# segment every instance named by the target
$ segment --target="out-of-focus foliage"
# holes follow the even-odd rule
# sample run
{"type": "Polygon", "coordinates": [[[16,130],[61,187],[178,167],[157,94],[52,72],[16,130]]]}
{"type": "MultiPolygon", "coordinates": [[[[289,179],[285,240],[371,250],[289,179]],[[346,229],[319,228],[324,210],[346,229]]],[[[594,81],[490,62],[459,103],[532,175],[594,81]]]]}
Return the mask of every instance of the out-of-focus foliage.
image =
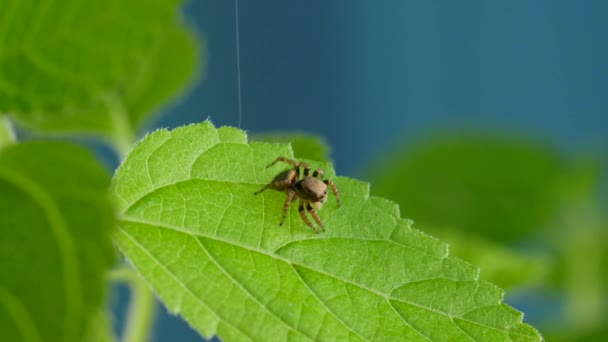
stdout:
{"type": "Polygon", "coordinates": [[[6,145],[9,145],[13,143],[15,139],[14,134],[11,123],[8,117],[0,115],[0,148],[1,148],[6,145]]]}
{"type": "Polygon", "coordinates": [[[114,213],[107,195],[109,176],[87,150],[67,143],[39,141],[12,145],[0,150],[0,248],[0,335],[3,341],[79,341],[98,329],[100,322],[98,318],[104,304],[105,282],[104,274],[112,265],[114,257],[110,236],[110,231],[114,224],[114,213]]]}
{"type": "Polygon", "coordinates": [[[416,218],[417,225],[441,228],[450,227],[503,243],[519,239],[541,228],[555,216],[558,203],[556,190],[560,180],[560,161],[554,151],[541,144],[487,135],[459,134],[432,138],[417,143],[410,149],[392,151],[371,173],[374,193],[397,201],[405,215],[416,218]]]}
{"type": "Polygon", "coordinates": [[[97,315],[90,320],[90,323],[86,331],[82,340],[84,342],[112,342],[116,340],[112,333],[111,321],[112,321],[110,314],[111,313],[107,313],[105,309],[98,311],[97,315]]]}
{"type": "Polygon", "coordinates": [[[595,333],[608,323],[606,305],[608,282],[604,268],[608,261],[606,215],[598,190],[602,174],[601,157],[590,152],[581,157],[569,159],[547,144],[515,135],[463,134],[439,134],[419,141],[407,148],[395,149],[369,171],[374,186],[372,192],[397,201],[405,215],[416,218],[419,225],[433,227],[432,232],[449,242],[453,254],[481,266],[481,276],[505,287],[517,287],[525,292],[526,285],[559,293],[560,311],[551,313],[540,330],[551,335],[568,336],[567,340],[603,340],[595,333]]]}
{"type": "Polygon", "coordinates": [[[547,275],[553,267],[549,258],[538,253],[529,252],[525,254],[519,253],[507,247],[496,242],[491,241],[479,236],[456,230],[445,230],[440,232],[441,238],[450,243],[450,251],[452,254],[480,266],[480,278],[490,280],[503,288],[508,290],[515,289],[524,285],[540,284],[545,280],[547,275]]]}
{"type": "Polygon", "coordinates": [[[121,140],[132,138],[133,132],[157,107],[182,91],[185,85],[192,80],[199,61],[198,44],[177,10],[182,1],[131,1],[71,0],[40,3],[34,0],[4,0],[0,6],[0,112],[9,113],[26,127],[45,132],[64,132],[91,133],[121,140]]]}

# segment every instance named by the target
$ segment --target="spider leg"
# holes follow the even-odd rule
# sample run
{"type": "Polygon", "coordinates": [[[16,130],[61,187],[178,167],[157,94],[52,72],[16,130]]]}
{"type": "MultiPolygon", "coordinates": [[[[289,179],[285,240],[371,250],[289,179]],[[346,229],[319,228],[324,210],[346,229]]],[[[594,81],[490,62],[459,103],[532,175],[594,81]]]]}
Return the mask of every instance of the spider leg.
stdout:
{"type": "Polygon", "coordinates": [[[270,184],[267,184],[259,190],[255,192],[254,191],[254,195],[256,195],[263,192],[264,191],[269,188],[270,188],[272,183],[268,183],[270,184]]]}
{"type": "Polygon", "coordinates": [[[324,232],[325,230],[325,228],[323,223],[321,219],[318,215],[317,211],[309,204],[311,203],[307,203],[306,209],[311,215],[324,232]]]}
{"type": "Polygon", "coordinates": [[[275,179],[254,193],[256,195],[264,191],[269,188],[282,192],[292,187],[290,186],[295,183],[298,178],[298,174],[293,170],[287,170],[278,175],[275,179]]]}
{"type": "Polygon", "coordinates": [[[330,187],[336,198],[338,205],[338,207],[341,207],[341,203],[340,199],[339,192],[334,182],[330,180],[324,180],[323,182],[330,187]]]}
{"type": "Polygon", "coordinates": [[[314,171],[312,176],[316,178],[322,178],[324,174],[324,171],[321,169],[317,169],[314,171]]]}
{"type": "Polygon", "coordinates": [[[291,191],[287,194],[286,199],[284,205],[282,217],[280,224],[280,226],[282,226],[285,220],[290,207],[290,203],[292,202],[296,195],[297,194],[293,191],[291,191]]]}
{"type": "Polygon", "coordinates": [[[276,164],[276,163],[280,161],[283,162],[290,164],[294,166],[299,166],[299,162],[280,156],[281,157],[277,157],[273,162],[268,165],[267,164],[267,168],[272,166],[276,164]]]}
{"type": "Polygon", "coordinates": [[[268,165],[267,168],[272,166],[276,164],[276,163],[280,161],[288,164],[293,165],[297,172],[299,178],[300,173],[299,168],[302,167],[306,170],[304,170],[304,175],[307,176],[310,169],[310,166],[306,163],[297,161],[280,156],[276,158],[273,162],[268,165]]]}
{"type": "Polygon", "coordinates": [[[301,165],[304,169],[304,176],[309,176],[310,168],[310,167],[307,163],[301,162],[300,163],[300,167],[301,165]]]}
{"type": "Polygon", "coordinates": [[[299,204],[298,210],[302,219],[314,232],[318,234],[317,230],[316,229],[312,224],[308,217],[307,218],[305,211],[304,204],[301,200],[299,204]]]}

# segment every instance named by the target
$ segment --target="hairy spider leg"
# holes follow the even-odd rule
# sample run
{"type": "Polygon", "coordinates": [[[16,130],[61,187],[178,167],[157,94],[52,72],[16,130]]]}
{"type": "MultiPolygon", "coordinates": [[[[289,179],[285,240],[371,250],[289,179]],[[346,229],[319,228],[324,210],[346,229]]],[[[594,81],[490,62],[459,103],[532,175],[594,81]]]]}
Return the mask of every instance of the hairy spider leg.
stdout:
{"type": "Polygon", "coordinates": [[[324,171],[321,169],[317,169],[314,171],[312,176],[316,178],[322,178],[324,174],[324,171]]]}
{"type": "Polygon", "coordinates": [[[268,183],[270,184],[267,184],[259,190],[255,192],[254,191],[254,195],[256,195],[263,192],[264,191],[269,188],[270,188],[272,183],[268,183]]]}
{"type": "Polygon", "coordinates": [[[287,170],[282,173],[274,179],[259,190],[253,193],[256,195],[264,191],[269,188],[271,188],[279,191],[283,191],[290,188],[292,184],[296,182],[298,178],[297,172],[292,173],[293,169],[291,170],[287,170]],[[284,174],[287,174],[288,176],[284,178],[278,177],[284,174]]]}
{"type": "Polygon", "coordinates": [[[276,164],[276,163],[280,161],[283,162],[290,164],[294,166],[299,166],[300,162],[290,159],[280,156],[281,157],[277,157],[273,162],[268,165],[267,164],[267,168],[272,166],[276,164]]]}
{"type": "Polygon", "coordinates": [[[300,201],[299,204],[298,210],[302,219],[314,232],[318,234],[318,232],[316,228],[314,227],[309,219],[306,215],[303,201],[300,201]]]}
{"type": "Polygon", "coordinates": [[[341,207],[341,203],[339,193],[337,188],[334,182],[330,180],[324,180],[323,182],[330,187],[336,198],[338,205],[339,209],[341,207]]]}
{"type": "Polygon", "coordinates": [[[306,208],[307,210],[311,215],[317,223],[321,228],[321,229],[325,231],[325,228],[323,223],[321,219],[318,215],[317,211],[310,205],[310,202],[308,202],[306,208]]]}
{"type": "Polygon", "coordinates": [[[293,191],[289,191],[286,198],[284,205],[282,217],[280,224],[280,226],[282,226],[285,220],[290,207],[290,204],[294,199],[296,197],[296,193],[293,191]]]}
{"type": "Polygon", "coordinates": [[[286,158],[281,156],[282,157],[277,157],[273,162],[268,165],[267,164],[267,168],[272,166],[276,164],[276,163],[280,161],[288,164],[293,165],[297,172],[298,177],[300,176],[300,172],[299,168],[302,167],[304,168],[304,175],[307,176],[310,169],[310,167],[307,163],[303,162],[299,162],[291,159],[286,158]]]}

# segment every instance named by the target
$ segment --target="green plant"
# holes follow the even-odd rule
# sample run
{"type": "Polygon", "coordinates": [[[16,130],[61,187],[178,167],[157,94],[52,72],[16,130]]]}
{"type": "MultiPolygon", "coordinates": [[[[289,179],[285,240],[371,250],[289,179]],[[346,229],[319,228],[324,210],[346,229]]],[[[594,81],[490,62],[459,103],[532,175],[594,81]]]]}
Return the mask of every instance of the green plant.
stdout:
{"type": "Polygon", "coordinates": [[[606,283],[602,266],[606,258],[606,214],[600,208],[605,205],[600,195],[602,180],[602,155],[589,151],[569,157],[554,146],[542,140],[504,132],[496,133],[460,130],[458,134],[447,132],[424,137],[395,148],[381,161],[371,164],[382,166],[369,169],[368,174],[374,185],[374,194],[390,198],[399,204],[402,211],[414,217],[433,234],[449,242],[453,255],[481,266],[481,276],[509,290],[510,294],[533,291],[536,299],[548,293],[554,309],[535,320],[535,324],[553,340],[573,341],[606,340],[604,297],[606,292],[606,283]],[[412,193],[425,195],[412,197],[412,193]]]}
{"type": "Polygon", "coordinates": [[[0,110],[23,127],[45,134],[97,136],[107,140],[124,159],[112,180],[87,149],[73,143],[54,141],[15,141],[10,122],[5,116],[0,127],[0,207],[7,209],[0,216],[0,332],[5,341],[51,341],[112,340],[104,305],[105,279],[129,282],[136,293],[124,340],[140,342],[148,339],[152,301],[151,288],[171,311],[181,314],[203,337],[216,334],[227,340],[305,340],[328,339],[371,340],[495,340],[542,341],[537,330],[521,322],[523,315],[502,302],[503,291],[478,277],[477,267],[449,255],[444,243],[412,227],[412,221],[400,217],[398,205],[383,198],[370,196],[368,183],[334,175],[331,163],[306,159],[324,156],[322,143],[313,150],[300,144],[295,152],[289,143],[249,142],[244,132],[230,127],[215,128],[208,122],[150,133],[133,146],[135,133],[156,108],[178,93],[195,75],[200,55],[192,33],[176,14],[177,2],[112,2],[110,6],[100,1],[53,3],[33,8],[33,1],[12,0],[6,3],[0,33],[3,38],[0,54],[0,110]],[[280,155],[305,159],[315,167],[323,167],[340,189],[344,205],[340,210],[329,202],[321,212],[328,232],[315,236],[292,210],[284,226],[278,227],[284,195],[270,191],[254,197],[252,193],[283,169],[264,166],[280,155]],[[132,264],[111,270],[114,252],[111,241],[132,264]]]}

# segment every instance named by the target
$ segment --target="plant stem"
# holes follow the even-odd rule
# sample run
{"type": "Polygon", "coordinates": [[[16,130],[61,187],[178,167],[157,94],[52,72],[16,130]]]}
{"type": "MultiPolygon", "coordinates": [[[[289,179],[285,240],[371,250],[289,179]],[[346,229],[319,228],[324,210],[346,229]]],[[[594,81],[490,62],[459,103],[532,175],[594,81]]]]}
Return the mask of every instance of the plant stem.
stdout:
{"type": "Polygon", "coordinates": [[[566,298],[566,317],[578,331],[585,331],[590,330],[597,326],[601,325],[602,297],[601,276],[602,272],[601,259],[603,244],[602,233],[601,229],[582,229],[576,232],[575,236],[571,236],[565,251],[566,259],[566,268],[567,276],[565,284],[566,298]]]}
{"type": "Polygon", "coordinates": [[[564,189],[564,196],[565,200],[562,211],[563,215],[560,219],[565,228],[562,234],[558,236],[560,249],[564,258],[564,291],[565,297],[564,318],[570,325],[567,329],[579,333],[585,333],[601,325],[602,313],[602,270],[603,230],[601,224],[603,215],[597,204],[595,189],[595,182],[590,182],[587,169],[581,169],[584,171],[577,170],[575,181],[570,181],[564,189]]]}
{"type": "Polygon", "coordinates": [[[121,161],[123,160],[131,149],[135,140],[135,134],[123,103],[117,96],[111,95],[105,96],[105,101],[111,115],[113,124],[113,134],[111,140],[115,150],[119,154],[121,161]]]}
{"type": "Polygon", "coordinates": [[[9,145],[14,144],[16,140],[14,132],[10,118],[6,115],[0,115],[0,148],[9,145]]]}
{"type": "Polygon", "coordinates": [[[151,331],[156,310],[156,304],[154,296],[152,292],[142,278],[131,269],[123,266],[122,268],[110,271],[109,279],[115,282],[124,282],[129,284],[131,292],[131,298],[129,306],[127,321],[124,333],[122,339],[123,342],[146,342],[150,340],[151,331]]]}

